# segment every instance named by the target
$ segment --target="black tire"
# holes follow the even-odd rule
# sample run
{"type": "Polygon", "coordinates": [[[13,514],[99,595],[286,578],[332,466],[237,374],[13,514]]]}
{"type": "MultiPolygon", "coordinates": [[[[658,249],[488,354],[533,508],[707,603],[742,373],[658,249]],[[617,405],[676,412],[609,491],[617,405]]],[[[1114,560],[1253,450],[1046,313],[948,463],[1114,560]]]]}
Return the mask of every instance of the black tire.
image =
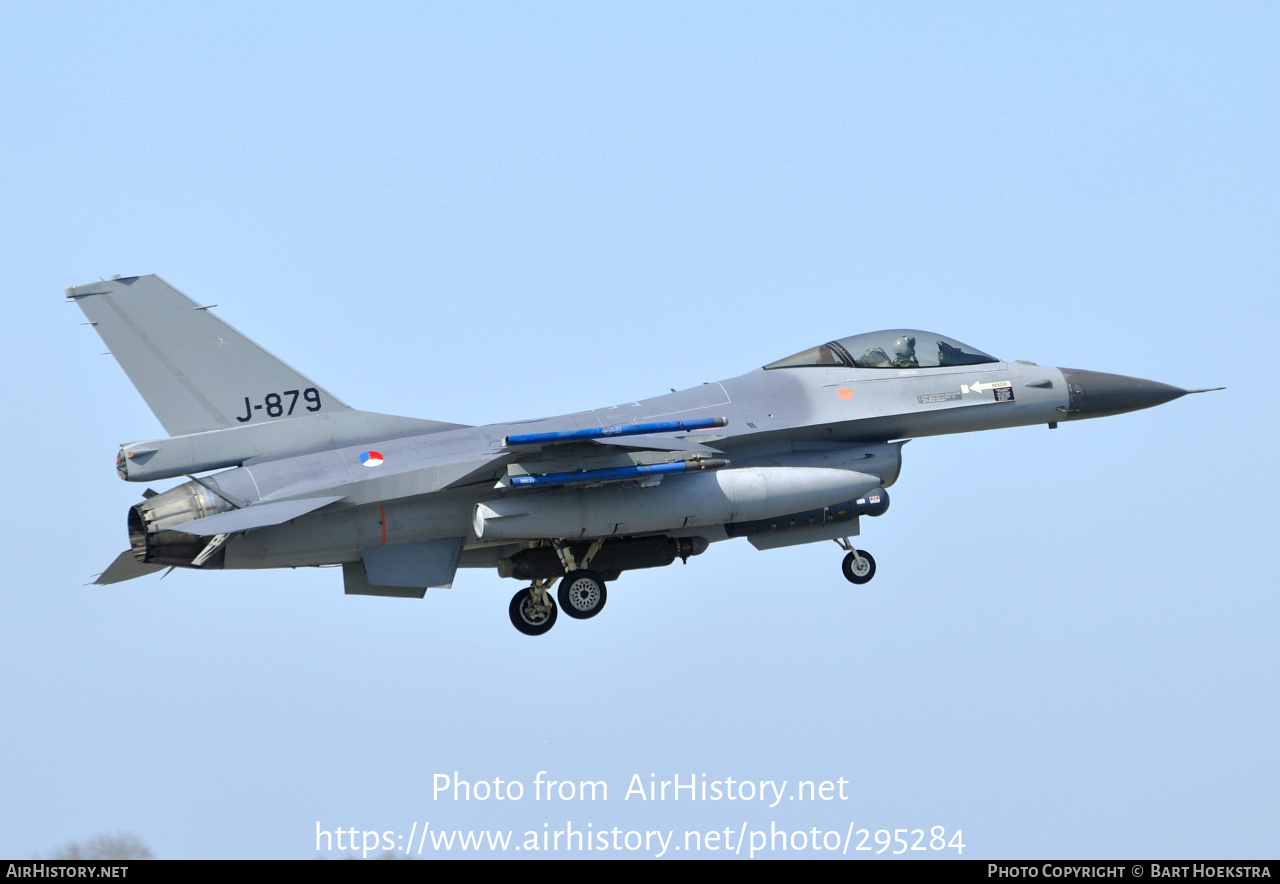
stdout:
{"type": "Polygon", "coordinates": [[[854,570],[855,553],[851,552],[843,559],[842,568],[844,575],[849,582],[859,585],[869,582],[875,576],[876,565],[873,557],[865,551],[859,550],[855,554],[867,563],[865,572],[859,572],[854,570]]]}
{"type": "Polygon", "coordinates": [[[517,630],[524,634],[534,636],[541,635],[549,631],[556,622],[558,610],[554,602],[548,597],[549,612],[543,614],[534,604],[530,588],[525,588],[516,593],[512,598],[509,608],[510,620],[517,630]]]}
{"type": "Polygon", "coordinates": [[[607,591],[603,579],[595,572],[579,569],[568,573],[560,582],[557,594],[559,605],[567,615],[575,619],[583,620],[592,618],[602,610],[607,600],[607,591]]]}

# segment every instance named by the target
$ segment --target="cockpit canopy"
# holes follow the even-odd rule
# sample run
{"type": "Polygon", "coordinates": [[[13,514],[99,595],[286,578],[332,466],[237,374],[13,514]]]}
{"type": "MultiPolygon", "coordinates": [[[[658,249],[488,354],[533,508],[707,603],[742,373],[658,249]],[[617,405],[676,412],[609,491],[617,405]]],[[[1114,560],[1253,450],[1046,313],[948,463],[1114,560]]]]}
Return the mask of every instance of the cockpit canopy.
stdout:
{"type": "Polygon", "coordinates": [[[996,358],[952,339],[926,331],[906,329],[896,329],[866,333],[848,337],[817,346],[764,366],[765,370],[814,366],[885,369],[926,368],[983,364],[1000,362],[996,358]]]}

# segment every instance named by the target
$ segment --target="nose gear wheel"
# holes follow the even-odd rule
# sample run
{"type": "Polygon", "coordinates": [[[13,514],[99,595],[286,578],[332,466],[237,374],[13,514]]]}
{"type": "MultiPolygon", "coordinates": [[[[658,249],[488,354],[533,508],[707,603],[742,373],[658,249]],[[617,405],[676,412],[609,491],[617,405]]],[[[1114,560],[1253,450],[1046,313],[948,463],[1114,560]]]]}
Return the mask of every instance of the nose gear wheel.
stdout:
{"type": "Polygon", "coordinates": [[[860,585],[869,582],[874,576],[876,568],[874,559],[869,553],[859,550],[853,550],[846,555],[842,564],[842,569],[845,577],[852,583],[860,585]]]}

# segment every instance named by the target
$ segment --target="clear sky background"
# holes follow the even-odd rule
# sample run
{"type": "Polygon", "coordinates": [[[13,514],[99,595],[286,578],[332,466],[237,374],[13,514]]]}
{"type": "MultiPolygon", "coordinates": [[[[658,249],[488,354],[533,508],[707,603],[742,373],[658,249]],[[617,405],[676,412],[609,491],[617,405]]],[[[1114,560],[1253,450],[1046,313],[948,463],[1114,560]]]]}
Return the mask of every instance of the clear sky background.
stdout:
{"type": "Polygon", "coordinates": [[[1277,296],[1280,292],[1280,16],[1274,3],[864,4],[293,4],[67,4],[0,7],[0,253],[4,266],[6,432],[0,596],[0,856],[33,856],[103,832],[133,831],[161,857],[313,857],[315,828],[437,828],[609,828],[962,829],[968,857],[1275,857],[1280,854],[1280,655],[1277,645],[1277,296]],[[879,573],[865,588],[846,584],[833,543],[763,553],[732,540],[681,566],[624,574],[600,617],[531,640],[512,629],[505,609],[518,583],[474,570],[421,601],[343,597],[339,572],[179,573],[106,588],[83,586],[126,546],[125,513],[143,490],[115,478],[117,444],[163,432],[62,288],[117,274],[157,273],[358,408],[476,424],[615,404],[738,374],[831,338],[899,325],[935,330],[1002,357],[1227,389],[1120,418],[913,441],[887,515],[863,524],[879,573]],[[849,800],[823,804],[622,800],[632,776],[848,780],[849,800]],[[474,779],[605,779],[608,802],[433,802],[434,773],[474,779]]]}

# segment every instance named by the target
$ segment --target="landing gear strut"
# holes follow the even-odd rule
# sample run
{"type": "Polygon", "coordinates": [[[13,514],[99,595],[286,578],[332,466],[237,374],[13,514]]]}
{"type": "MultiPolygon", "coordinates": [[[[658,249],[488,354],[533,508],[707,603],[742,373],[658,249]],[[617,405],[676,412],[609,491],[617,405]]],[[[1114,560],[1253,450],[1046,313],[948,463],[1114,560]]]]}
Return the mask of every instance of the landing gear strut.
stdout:
{"type": "Polygon", "coordinates": [[[604,543],[603,539],[598,539],[591,544],[580,562],[575,561],[571,548],[561,540],[551,540],[550,544],[555,550],[565,574],[559,585],[558,591],[559,607],[552,599],[549,592],[552,579],[534,579],[531,586],[516,593],[511,602],[509,612],[512,623],[521,632],[528,635],[541,635],[549,631],[556,621],[558,608],[563,608],[568,616],[581,620],[590,619],[602,610],[607,600],[605,583],[599,574],[586,568],[604,543]]]}
{"type": "Polygon", "coordinates": [[[847,538],[839,538],[834,541],[843,549],[848,551],[842,563],[842,571],[849,582],[859,585],[869,582],[875,575],[876,565],[874,559],[868,552],[855,549],[847,538]]]}

